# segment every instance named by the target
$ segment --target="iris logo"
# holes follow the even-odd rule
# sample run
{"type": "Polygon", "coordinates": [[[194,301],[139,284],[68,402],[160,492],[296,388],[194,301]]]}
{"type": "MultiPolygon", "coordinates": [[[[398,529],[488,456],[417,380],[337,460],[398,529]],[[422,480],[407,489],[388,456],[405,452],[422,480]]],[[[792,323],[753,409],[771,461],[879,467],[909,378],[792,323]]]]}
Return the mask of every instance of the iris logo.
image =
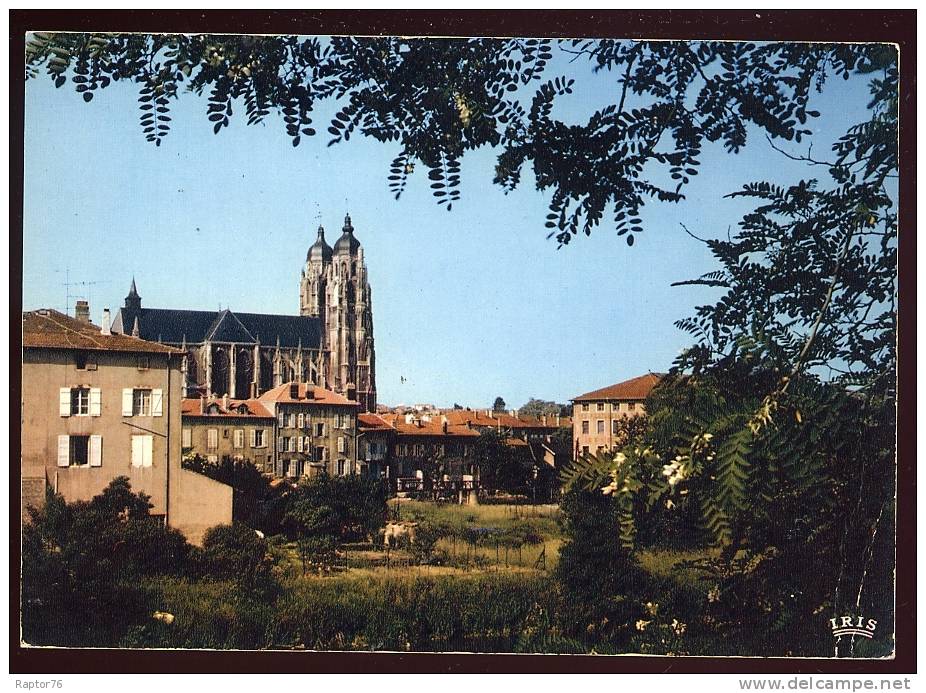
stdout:
{"type": "Polygon", "coordinates": [[[877,621],[860,615],[861,616],[849,616],[835,617],[830,619],[831,629],[833,636],[837,638],[844,636],[859,636],[871,639],[877,626],[877,621]]]}

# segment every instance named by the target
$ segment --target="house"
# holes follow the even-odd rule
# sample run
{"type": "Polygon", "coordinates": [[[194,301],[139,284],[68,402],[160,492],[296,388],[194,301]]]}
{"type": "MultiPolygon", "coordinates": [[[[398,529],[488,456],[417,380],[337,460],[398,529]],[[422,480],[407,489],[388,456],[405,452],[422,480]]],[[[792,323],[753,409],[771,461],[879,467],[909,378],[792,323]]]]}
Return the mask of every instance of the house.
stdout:
{"type": "Polygon", "coordinates": [[[478,490],[478,470],[474,454],[479,431],[466,424],[450,424],[447,416],[426,414],[420,415],[408,414],[381,414],[380,417],[395,429],[390,476],[393,488],[398,494],[411,491],[427,493],[436,497],[452,497],[461,503],[475,503],[478,490]]]}
{"type": "Polygon", "coordinates": [[[618,431],[620,420],[625,417],[644,414],[644,401],[654,387],[662,378],[662,374],[648,373],[641,376],[586,393],[573,398],[573,452],[575,457],[612,449],[615,444],[615,435],[618,431]]]}
{"type": "Polygon", "coordinates": [[[219,399],[198,398],[182,400],[182,446],[185,454],[198,454],[213,463],[227,457],[237,460],[247,460],[263,472],[272,474],[274,469],[275,445],[275,418],[258,399],[233,400],[226,396],[219,399]]]}
{"type": "Polygon", "coordinates": [[[334,392],[311,384],[290,382],[272,389],[260,396],[257,401],[275,418],[275,452],[273,472],[275,476],[296,478],[324,473],[340,476],[356,473],[357,417],[360,404],[334,392]]]}
{"type": "Polygon", "coordinates": [[[23,343],[21,425],[22,514],[25,520],[27,506],[41,507],[49,487],[71,502],[91,499],[118,477],[127,476],[134,491],[150,495],[153,516],[161,516],[166,524],[182,531],[192,542],[199,542],[207,528],[232,521],[232,488],[181,467],[181,352],[172,347],[110,332],[108,310],[104,312],[102,328],[89,322],[89,309],[81,305],[76,319],[50,309],[23,312],[23,343]]]}
{"type": "Polygon", "coordinates": [[[395,428],[385,421],[380,415],[365,413],[358,414],[357,461],[360,474],[380,478],[389,478],[390,469],[389,465],[390,455],[396,433],[395,428]]]}

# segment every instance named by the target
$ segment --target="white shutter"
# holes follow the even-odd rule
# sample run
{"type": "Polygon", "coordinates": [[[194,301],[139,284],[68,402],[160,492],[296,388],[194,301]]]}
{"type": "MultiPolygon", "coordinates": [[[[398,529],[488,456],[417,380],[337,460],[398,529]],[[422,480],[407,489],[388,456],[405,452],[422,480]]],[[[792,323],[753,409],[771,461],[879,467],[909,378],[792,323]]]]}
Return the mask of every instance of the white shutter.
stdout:
{"type": "Polygon", "coordinates": [[[257,430],[253,429],[250,432],[249,439],[250,447],[252,448],[256,447],[256,431],[257,430]]]}
{"type": "Polygon", "coordinates": [[[233,436],[233,444],[236,449],[244,448],[244,431],[241,429],[235,429],[233,436]]]}
{"type": "Polygon", "coordinates": [[[71,392],[70,388],[60,388],[59,393],[59,415],[63,417],[67,417],[70,415],[71,397],[71,392]]]}
{"type": "Polygon", "coordinates": [[[182,428],[182,448],[188,448],[192,447],[192,432],[191,428],[182,428]]]}
{"type": "Polygon", "coordinates": [[[90,388],[89,410],[90,416],[97,417],[101,416],[101,388],[90,388]]]}
{"type": "Polygon", "coordinates": [[[57,466],[62,467],[68,467],[69,465],[70,450],[69,437],[68,435],[58,435],[57,452],[57,466]]]}
{"type": "Polygon", "coordinates": [[[283,437],[279,435],[277,443],[277,452],[281,452],[285,451],[283,447],[283,437]]]}
{"type": "Polygon", "coordinates": [[[163,393],[162,389],[152,389],[152,416],[159,417],[163,415],[163,393]]]}
{"type": "Polygon", "coordinates": [[[337,446],[339,454],[340,453],[344,453],[345,451],[345,438],[342,436],[338,438],[338,442],[337,446]]]}
{"type": "Polygon", "coordinates": [[[129,417],[133,415],[133,388],[124,388],[122,391],[122,416],[129,417]]]}
{"type": "Polygon", "coordinates": [[[102,436],[98,435],[91,435],[89,438],[89,463],[91,467],[98,467],[102,466],[102,436]]]}
{"type": "Polygon", "coordinates": [[[305,414],[302,413],[298,414],[298,428],[301,428],[300,429],[304,427],[304,415],[305,414]]]}
{"type": "Polygon", "coordinates": [[[145,467],[151,467],[153,459],[153,436],[149,435],[142,436],[144,448],[143,465],[145,467]]]}
{"type": "Polygon", "coordinates": [[[304,449],[304,440],[302,436],[297,436],[297,452],[302,453],[304,449]]]}
{"type": "Polygon", "coordinates": [[[133,435],[131,439],[132,445],[132,450],[131,463],[132,467],[141,467],[143,463],[144,451],[144,447],[143,436],[139,435],[133,435]]]}

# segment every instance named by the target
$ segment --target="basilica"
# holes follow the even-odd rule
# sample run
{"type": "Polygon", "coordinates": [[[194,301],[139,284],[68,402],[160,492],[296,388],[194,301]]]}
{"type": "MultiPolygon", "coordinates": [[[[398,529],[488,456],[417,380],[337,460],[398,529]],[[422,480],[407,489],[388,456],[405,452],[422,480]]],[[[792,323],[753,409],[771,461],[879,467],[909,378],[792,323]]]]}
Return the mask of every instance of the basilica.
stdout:
{"type": "Polygon", "coordinates": [[[375,363],[371,295],[362,246],[355,236],[350,216],[346,215],[341,235],[332,247],[326,242],[323,228],[319,225],[317,238],[308,251],[300,282],[300,315],[288,315],[169,309],[143,307],[134,279],[124,304],[113,319],[112,330],[183,349],[184,397],[213,396],[241,399],[253,398],[277,386],[290,382],[315,384],[358,402],[365,411],[376,411],[375,363]]]}

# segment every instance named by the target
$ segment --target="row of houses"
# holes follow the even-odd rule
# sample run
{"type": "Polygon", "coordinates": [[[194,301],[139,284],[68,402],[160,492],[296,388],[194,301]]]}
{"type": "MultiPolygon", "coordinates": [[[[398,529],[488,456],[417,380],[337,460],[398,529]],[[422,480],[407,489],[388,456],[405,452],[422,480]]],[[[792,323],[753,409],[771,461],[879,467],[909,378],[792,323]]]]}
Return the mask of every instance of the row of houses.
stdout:
{"type": "Polygon", "coordinates": [[[91,499],[117,477],[128,476],[133,488],[150,496],[153,513],[197,542],[208,527],[232,521],[232,488],[184,468],[183,456],[198,455],[216,463],[226,457],[249,461],[270,476],[295,479],[317,475],[367,475],[388,480],[394,492],[423,490],[425,470],[438,469],[442,490],[464,502],[474,500],[479,484],[479,465],[474,453],[481,433],[490,429],[537,466],[557,467],[571,458],[613,445],[614,422],[620,417],[643,413],[643,401],[660,376],[652,374],[579,396],[574,401],[574,418],[555,416],[529,417],[510,412],[465,409],[380,413],[364,412],[356,400],[308,383],[284,383],[252,399],[183,398],[182,349],[110,331],[108,312],[104,312],[102,328],[91,324],[87,310],[74,319],[52,309],[23,313],[22,426],[21,462],[23,517],[27,506],[41,506],[49,487],[70,501],[91,499]]]}

